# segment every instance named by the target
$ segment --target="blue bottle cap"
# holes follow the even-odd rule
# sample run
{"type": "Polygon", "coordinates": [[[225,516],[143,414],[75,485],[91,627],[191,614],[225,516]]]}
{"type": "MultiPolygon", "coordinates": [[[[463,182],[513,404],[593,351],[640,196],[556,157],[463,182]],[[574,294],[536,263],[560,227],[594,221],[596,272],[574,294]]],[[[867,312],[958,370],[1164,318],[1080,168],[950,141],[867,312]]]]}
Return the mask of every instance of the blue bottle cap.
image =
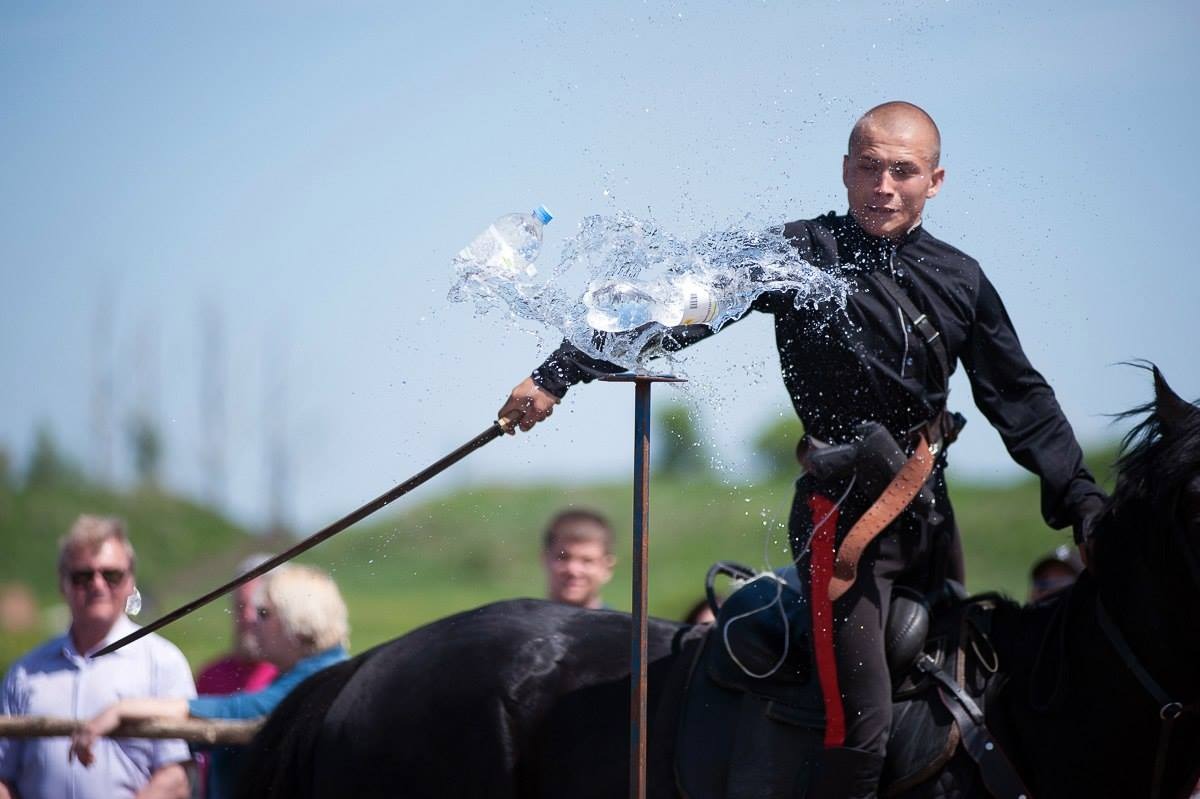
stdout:
{"type": "Polygon", "coordinates": [[[532,211],[533,215],[544,225],[549,223],[553,219],[552,215],[544,205],[540,205],[532,211]]]}

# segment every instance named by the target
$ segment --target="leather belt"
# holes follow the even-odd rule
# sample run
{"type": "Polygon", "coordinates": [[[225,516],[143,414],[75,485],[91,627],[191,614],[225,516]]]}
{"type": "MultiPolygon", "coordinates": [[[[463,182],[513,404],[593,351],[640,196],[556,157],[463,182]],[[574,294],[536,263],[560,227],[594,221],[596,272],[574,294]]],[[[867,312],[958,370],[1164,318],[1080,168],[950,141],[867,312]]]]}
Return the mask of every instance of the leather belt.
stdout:
{"type": "Polygon", "coordinates": [[[931,474],[936,457],[922,432],[919,436],[915,450],[879,497],[855,523],[840,545],[837,553],[829,586],[830,599],[836,601],[850,588],[856,577],[858,563],[864,550],[914,499],[931,474]]]}

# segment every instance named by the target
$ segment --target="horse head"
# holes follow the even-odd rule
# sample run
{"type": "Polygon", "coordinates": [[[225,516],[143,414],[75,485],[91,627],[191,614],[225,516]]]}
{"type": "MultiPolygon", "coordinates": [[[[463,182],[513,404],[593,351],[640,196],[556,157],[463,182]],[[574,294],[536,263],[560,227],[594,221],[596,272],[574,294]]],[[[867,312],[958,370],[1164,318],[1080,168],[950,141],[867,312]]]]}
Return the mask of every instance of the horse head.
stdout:
{"type": "Polygon", "coordinates": [[[1166,506],[1173,514],[1188,543],[1194,545],[1200,536],[1200,407],[1181,398],[1168,385],[1159,370],[1155,366],[1154,373],[1156,395],[1154,415],[1162,429],[1162,437],[1170,442],[1164,455],[1166,474],[1162,475],[1166,506]]]}
{"type": "MultiPolygon", "coordinates": [[[[1171,530],[1184,551],[1171,553],[1173,557],[1195,560],[1200,549],[1200,409],[1174,392],[1156,366],[1148,365],[1154,377],[1155,400],[1119,415],[1119,418],[1141,418],[1124,438],[1117,463],[1119,476],[1108,514],[1119,522],[1119,528],[1134,525],[1144,529],[1171,530]]],[[[1200,568],[1193,567],[1197,590],[1200,591],[1200,568]]]]}
{"type": "Polygon", "coordinates": [[[1179,683],[1191,681],[1200,662],[1200,637],[1193,622],[1200,612],[1200,408],[1174,393],[1156,366],[1144,366],[1154,374],[1155,399],[1118,417],[1139,420],[1122,441],[1116,488],[1106,510],[1096,525],[1090,566],[1095,575],[1103,602],[1130,638],[1165,673],[1175,670],[1179,683]]]}

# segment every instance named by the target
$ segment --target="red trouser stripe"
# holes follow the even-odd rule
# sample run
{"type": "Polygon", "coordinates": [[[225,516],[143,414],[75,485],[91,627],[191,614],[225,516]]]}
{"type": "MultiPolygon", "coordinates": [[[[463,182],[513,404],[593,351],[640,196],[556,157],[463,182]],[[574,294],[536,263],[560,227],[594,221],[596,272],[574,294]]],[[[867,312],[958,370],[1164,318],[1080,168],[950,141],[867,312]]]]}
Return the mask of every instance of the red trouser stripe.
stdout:
{"type": "Polygon", "coordinates": [[[826,720],[824,741],[825,747],[841,747],[845,738],[845,715],[839,687],[833,635],[833,614],[829,588],[834,562],[838,513],[836,505],[828,498],[819,494],[812,494],[808,502],[813,518],[814,530],[810,546],[810,597],[812,612],[813,646],[818,677],[821,688],[826,720]]]}

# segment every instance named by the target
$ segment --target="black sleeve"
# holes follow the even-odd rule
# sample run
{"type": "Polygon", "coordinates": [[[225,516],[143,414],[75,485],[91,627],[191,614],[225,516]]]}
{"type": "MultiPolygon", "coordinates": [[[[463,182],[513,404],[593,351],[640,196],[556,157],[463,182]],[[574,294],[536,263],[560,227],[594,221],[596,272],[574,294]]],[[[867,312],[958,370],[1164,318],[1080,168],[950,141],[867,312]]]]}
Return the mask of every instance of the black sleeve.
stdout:
{"type": "Polygon", "coordinates": [[[562,398],[570,387],[580,382],[589,382],[596,377],[606,374],[613,374],[625,371],[621,366],[593,358],[564,339],[559,348],[531,373],[531,377],[538,386],[557,397],[562,398]]]}
{"type": "MultiPolygon", "coordinates": [[[[565,395],[570,386],[581,382],[586,383],[602,375],[624,372],[624,368],[616,364],[591,357],[565,339],[556,351],[531,373],[532,378],[538,386],[560,398],[565,395]]],[[[694,324],[664,329],[656,344],[667,352],[678,352],[719,332],[704,324],[694,324]]],[[[751,310],[762,310],[761,304],[757,299],[743,315],[725,324],[722,329],[745,317],[751,310]]]]}
{"type": "Polygon", "coordinates": [[[1069,423],[1063,414],[1051,388],[1028,361],[1000,298],[991,283],[981,274],[975,317],[962,356],[977,406],[999,433],[1008,451],[1016,462],[1041,479],[1041,512],[1047,523],[1057,529],[1074,523],[1088,497],[1104,495],[1084,465],[1082,453],[1069,423]]]}

